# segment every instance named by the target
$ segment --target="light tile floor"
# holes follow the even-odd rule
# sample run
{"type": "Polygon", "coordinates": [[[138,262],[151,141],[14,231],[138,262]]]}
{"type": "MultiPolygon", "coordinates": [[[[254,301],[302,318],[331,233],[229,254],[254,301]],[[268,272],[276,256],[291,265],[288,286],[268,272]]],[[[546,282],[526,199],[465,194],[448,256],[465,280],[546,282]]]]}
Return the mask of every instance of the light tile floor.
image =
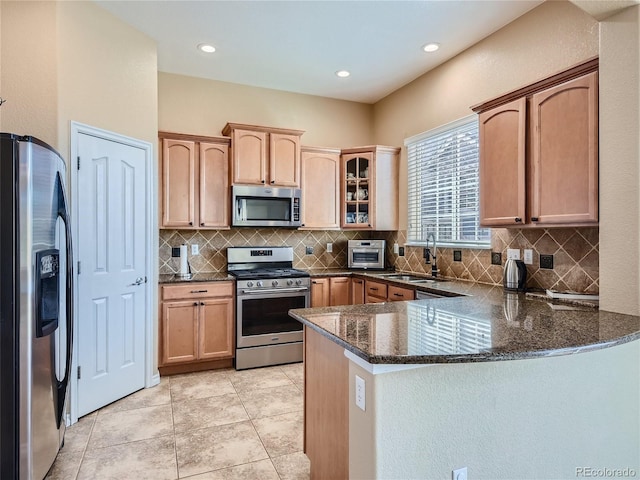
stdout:
{"type": "Polygon", "coordinates": [[[67,429],[64,445],[46,479],[52,480],[150,479],[155,480],[185,478],[204,480],[257,479],[264,480],[301,480],[309,478],[309,462],[303,451],[303,364],[288,365],[241,371],[229,369],[162,377],[159,386],[142,390],[84,417],[67,429]]]}

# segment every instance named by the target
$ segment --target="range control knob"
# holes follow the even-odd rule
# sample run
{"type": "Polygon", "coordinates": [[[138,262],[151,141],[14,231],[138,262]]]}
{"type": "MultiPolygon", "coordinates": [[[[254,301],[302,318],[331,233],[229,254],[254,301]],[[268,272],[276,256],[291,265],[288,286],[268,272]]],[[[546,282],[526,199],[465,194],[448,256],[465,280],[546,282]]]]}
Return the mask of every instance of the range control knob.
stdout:
{"type": "Polygon", "coordinates": [[[253,287],[253,285],[254,285],[252,281],[248,281],[247,283],[247,287],[253,287]]]}
{"type": "Polygon", "coordinates": [[[298,286],[302,284],[302,280],[298,279],[297,281],[296,279],[296,285],[298,285],[298,286]]]}
{"type": "Polygon", "coordinates": [[[289,286],[293,285],[293,280],[289,279],[288,281],[287,279],[287,285],[289,286]]]}
{"type": "Polygon", "coordinates": [[[257,287],[261,287],[263,286],[263,282],[261,281],[257,281],[257,287]]]}
{"type": "Polygon", "coordinates": [[[278,282],[277,280],[273,280],[272,282],[272,286],[274,287],[278,286],[278,282]]]}

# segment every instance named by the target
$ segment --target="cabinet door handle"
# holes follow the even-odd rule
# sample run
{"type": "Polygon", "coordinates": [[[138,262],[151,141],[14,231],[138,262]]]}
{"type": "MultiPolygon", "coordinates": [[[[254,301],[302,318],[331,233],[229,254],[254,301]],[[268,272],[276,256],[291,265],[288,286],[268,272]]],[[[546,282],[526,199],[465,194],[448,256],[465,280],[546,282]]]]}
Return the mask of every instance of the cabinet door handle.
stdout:
{"type": "Polygon", "coordinates": [[[271,180],[270,183],[273,184],[275,183],[275,180],[271,180]]]}
{"type": "Polygon", "coordinates": [[[394,292],[394,296],[401,297],[405,296],[403,294],[395,293],[394,292]]]}
{"type": "Polygon", "coordinates": [[[189,222],[189,225],[192,226],[193,226],[193,222],[189,222]]]}
{"type": "Polygon", "coordinates": [[[200,302],[200,305],[202,306],[206,305],[202,302],[200,302]]]}
{"type": "Polygon", "coordinates": [[[200,225],[204,227],[205,225],[205,224],[203,221],[200,225]]]}
{"type": "Polygon", "coordinates": [[[194,306],[198,306],[198,302],[194,302],[193,305],[194,306]]]}
{"type": "Polygon", "coordinates": [[[318,282],[314,280],[313,282],[312,280],[312,284],[318,284],[318,282]]]}
{"type": "Polygon", "coordinates": [[[515,220],[516,223],[520,223],[522,222],[522,218],[518,217],[516,217],[515,220]]]}
{"type": "Polygon", "coordinates": [[[375,287],[370,287],[370,290],[375,291],[376,291],[379,289],[375,287]]]}
{"type": "Polygon", "coordinates": [[[260,181],[262,182],[260,183],[265,184],[265,180],[264,179],[260,181]]]}
{"type": "Polygon", "coordinates": [[[535,222],[536,222],[540,219],[537,217],[531,217],[531,220],[535,222]]]}
{"type": "Polygon", "coordinates": [[[192,290],[191,293],[193,294],[202,293],[206,293],[209,291],[207,290],[192,290]]]}

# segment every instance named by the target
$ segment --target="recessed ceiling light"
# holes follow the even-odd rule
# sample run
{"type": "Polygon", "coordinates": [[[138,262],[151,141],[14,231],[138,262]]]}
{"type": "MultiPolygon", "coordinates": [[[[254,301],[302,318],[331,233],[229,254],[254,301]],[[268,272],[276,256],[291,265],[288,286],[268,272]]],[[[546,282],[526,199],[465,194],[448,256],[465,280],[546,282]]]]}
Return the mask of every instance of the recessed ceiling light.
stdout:
{"type": "Polygon", "coordinates": [[[206,53],[212,53],[216,51],[216,49],[214,46],[207,44],[199,44],[198,47],[199,50],[206,53]]]}
{"type": "Polygon", "coordinates": [[[340,70],[334,73],[339,77],[344,78],[350,76],[350,72],[345,70],[340,70]]]}
{"type": "Polygon", "coordinates": [[[426,52],[433,52],[437,51],[440,47],[440,44],[438,43],[429,43],[423,46],[423,50],[426,52]]]}

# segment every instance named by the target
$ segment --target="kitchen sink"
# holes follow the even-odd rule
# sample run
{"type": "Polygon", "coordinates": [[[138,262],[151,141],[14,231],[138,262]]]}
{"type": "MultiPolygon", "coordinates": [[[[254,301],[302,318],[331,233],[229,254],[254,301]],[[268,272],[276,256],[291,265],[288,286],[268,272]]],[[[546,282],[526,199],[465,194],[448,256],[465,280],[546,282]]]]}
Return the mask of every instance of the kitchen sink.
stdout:
{"type": "Polygon", "coordinates": [[[419,280],[423,278],[410,275],[397,274],[393,274],[391,275],[385,275],[384,278],[394,280],[398,280],[411,282],[419,280]]]}
{"type": "Polygon", "coordinates": [[[429,284],[440,283],[450,281],[446,279],[424,279],[420,278],[422,279],[410,280],[409,279],[410,283],[416,283],[429,284]]]}

